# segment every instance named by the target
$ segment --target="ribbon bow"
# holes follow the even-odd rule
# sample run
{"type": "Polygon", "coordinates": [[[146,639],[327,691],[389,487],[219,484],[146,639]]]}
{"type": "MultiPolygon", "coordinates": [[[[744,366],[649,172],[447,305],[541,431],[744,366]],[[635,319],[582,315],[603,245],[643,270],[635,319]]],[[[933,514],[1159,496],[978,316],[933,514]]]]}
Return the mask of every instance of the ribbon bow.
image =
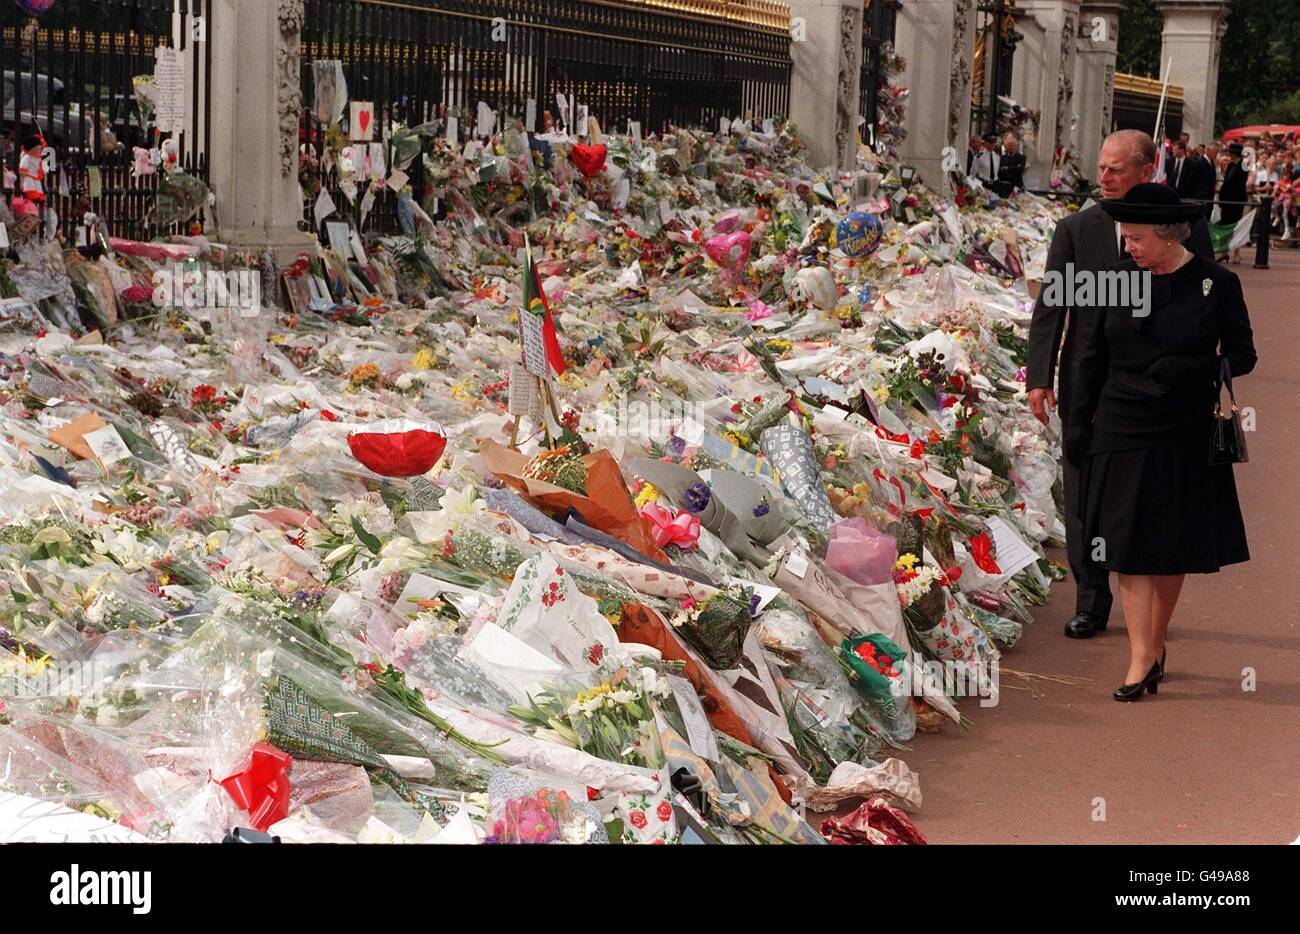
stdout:
{"type": "Polygon", "coordinates": [[[653,527],[651,533],[656,545],[661,548],[673,544],[684,550],[691,550],[697,547],[701,528],[700,522],[697,516],[686,513],[676,514],[672,511],[656,503],[647,503],[641,510],[641,515],[650,521],[653,527]]]}
{"type": "Polygon", "coordinates": [[[291,785],[287,774],[294,761],[288,754],[265,742],[259,742],[253,747],[251,764],[245,771],[232,775],[219,783],[228,793],[238,808],[249,813],[252,827],[261,832],[288,816],[291,785]]]}
{"type": "Polygon", "coordinates": [[[1001,570],[993,556],[993,547],[987,533],[982,532],[970,540],[970,551],[973,559],[978,567],[987,574],[1000,575],[1001,570]]]}

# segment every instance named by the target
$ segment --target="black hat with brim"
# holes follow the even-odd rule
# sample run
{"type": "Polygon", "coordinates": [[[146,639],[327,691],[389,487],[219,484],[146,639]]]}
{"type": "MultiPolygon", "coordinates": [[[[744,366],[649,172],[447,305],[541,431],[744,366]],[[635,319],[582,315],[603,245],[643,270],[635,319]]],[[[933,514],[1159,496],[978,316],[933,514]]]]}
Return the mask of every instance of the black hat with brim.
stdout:
{"type": "Polygon", "coordinates": [[[1123,223],[1159,225],[1189,222],[1203,213],[1203,205],[1196,202],[1183,202],[1173,189],[1166,185],[1157,183],[1145,183],[1134,186],[1122,199],[1106,199],[1101,202],[1102,209],[1115,221],[1123,223]]]}
{"type": "Polygon", "coordinates": [[[1231,155],[1238,156],[1244,155],[1244,148],[1242,144],[1234,142],[1229,145],[1228,150],[1231,155]]]}

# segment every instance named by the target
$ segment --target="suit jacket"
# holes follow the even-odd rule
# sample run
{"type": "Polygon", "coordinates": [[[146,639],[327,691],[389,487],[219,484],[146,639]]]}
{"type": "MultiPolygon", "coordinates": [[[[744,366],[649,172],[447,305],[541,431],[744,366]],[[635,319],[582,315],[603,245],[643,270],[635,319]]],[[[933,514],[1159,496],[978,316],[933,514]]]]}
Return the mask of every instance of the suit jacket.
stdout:
{"type": "Polygon", "coordinates": [[[1215,168],[1206,157],[1198,157],[1199,171],[1195,187],[1189,197],[1194,200],[1210,202],[1214,199],[1217,180],[1217,174],[1215,168]]]}
{"type": "Polygon", "coordinates": [[[1010,154],[1002,154],[1001,163],[998,173],[998,181],[1004,183],[1010,187],[1024,189],[1024,173],[1026,162],[1024,154],[1018,152],[1010,154]]]}
{"type": "MultiPolygon", "coordinates": [[[[1036,303],[1030,327],[1027,361],[1027,389],[1049,388],[1059,381],[1058,410],[1064,420],[1074,410],[1073,395],[1077,380],[1079,362],[1095,328],[1104,320],[1104,308],[1075,308],[1045,304],[1045,289],[1036,303]]],[[[1098,203],[1089,208],[1063,218],[1057,226],[1048,252],[1047,270],[1064,277],[1067,263],[1073,264],[1075,271],[1100,272],[1114,267],[1121,258],[1115,223],[1098,203]]],[[[1183,245],[1198,256],[1215,261],[1208,226],[1202,217],[1192,224],[1191,236],[1183,245]]]]}
{"type": "Polygon", "coordinates": [[[1194,197],[1193,193],[1200,184],[1201,170],[1199,157],[1188,155],[1182,159],[1181,172],[1177,158],[1170,164],[1167,178],[1169,183],[1183,200],[1194,197]]]}
{"type": "MultiPolygon", "coordinates": [[[[1245,202],[1247,194],[1247,174],[1238,159],[1228,166],[1224,173],[1224,177],[1219,193],[1220,201],[1245,202]]],[[[1222,204],[1220,212],[1221,223],[1236,223],[1240,221],[1245,209],[1243,204],[1222,204]]]]}

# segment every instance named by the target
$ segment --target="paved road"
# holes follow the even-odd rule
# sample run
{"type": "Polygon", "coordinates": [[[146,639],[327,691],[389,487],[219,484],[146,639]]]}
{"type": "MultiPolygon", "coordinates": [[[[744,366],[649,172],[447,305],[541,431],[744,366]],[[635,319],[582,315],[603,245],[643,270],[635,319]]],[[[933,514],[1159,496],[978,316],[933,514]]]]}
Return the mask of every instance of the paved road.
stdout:
{"type": "Polygon", "coordinates": [[[1270,271],[1234,266],[1243,281],[1261,360],[1255,372],[1238,383],[1238,403],[1257,410],[1257,431],[1248,437],[1252,462],[1235,469],[1253,560],[1212,575],[1189,576],[1170,629],[1168,676],[1158,695],[1134,704],[1118,704],[1109,696],[1126,674],[1127,640],[1118,604],[1109,631],[1086,642],[1065,639],[1061,630],[1073,607],[1073,583],[1060,584],[1018,646],[1003,658],[1005,668],[1092,679],[1079,687],[1037,681],[1037,696],[1010,688],[1019,682],[1004,674],[1000,706],[984,709],[967,700],[962,709],[975,722],[968,734],[919,735],[904,758],[920,775],[925,802],[915,821],[931,843],[1288,843],[1300,836],[1300,514],[1300,251],[1273,251],[1270,271]],[[1243,668],[1257,671],[1257,691],[1242,692],[1243,668]],[[1098,798],[1104,799],[1105,821],[1093,820],[1098,798]]]}

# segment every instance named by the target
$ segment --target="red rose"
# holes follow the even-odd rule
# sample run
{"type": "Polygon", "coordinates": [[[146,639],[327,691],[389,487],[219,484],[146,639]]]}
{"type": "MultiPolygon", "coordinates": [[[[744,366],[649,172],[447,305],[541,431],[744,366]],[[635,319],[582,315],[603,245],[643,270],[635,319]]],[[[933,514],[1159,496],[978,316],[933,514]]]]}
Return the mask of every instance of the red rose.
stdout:
{"type": "Polygon", "coordinates": [[[647,826],[647,820],[645,814],[641,811],[632,811],[629,815],[629,823],[638,830],[643,829],[647,826]]]}
{"type": "Polygon", "coordinates": [[[666,822],[672,818],[673,814],[672,806],[666,801],[661,801],[657,807],[657,815],[661,821],[666,822]]]}

